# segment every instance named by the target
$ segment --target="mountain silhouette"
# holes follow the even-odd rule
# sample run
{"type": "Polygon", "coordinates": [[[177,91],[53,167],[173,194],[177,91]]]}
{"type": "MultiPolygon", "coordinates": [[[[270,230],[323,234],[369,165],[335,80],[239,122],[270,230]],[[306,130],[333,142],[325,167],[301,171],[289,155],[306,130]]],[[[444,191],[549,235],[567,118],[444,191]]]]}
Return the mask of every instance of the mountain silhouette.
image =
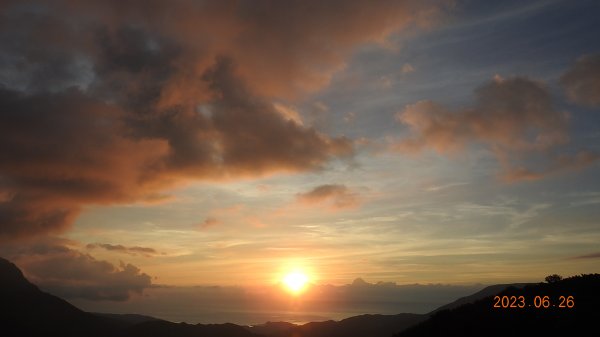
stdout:
{"type": "Polygon", "coordinates": [[[118,321],[89,314],[79,309],[59,298],[41,291],[27,280],[16,266],[7,260],[0,258],[0,335],[4,337],[39,336],[88,336],[92,337],[113,335],[126,325],[118,321]]]}
{"type": "Polygon", "coordinates": [[[120,321],[127,325],[133,325],[146,322],[161,320],[150,316],[135,314],[123,314],[101,313],[95,313],[95,312],[91,314],[98,316],[107,318],[120,321]]]}
{"type": "Polygon", "coordinates": [[[466,296],[458,299],[457,300],[442,306],[436,309],[428,314],[430,316],[440,311],[454,309],[463,305],[476,302],[478,300],[498,294],[506,289],[510,287],[518,288],[519,289],[525,287],[529,283],[515,283],[513,284],[500,284],[489,286],[471,295],[466,296]]]}
{"type": "Polygon", "coordinates": [[[44,292],[29,282],[15,265],[0,257],[0,337],[33,337],[50,336],[73,337],[77,336],[94,337],[98,336],[131,337],[335,337],[389,337],[440,336],[526,336],[583,335],[585,331],[595,331],[595,323],[600,320],[598,305],[600,298],[600,274],[576,276],[552,283],[532,284],[496,285],[443,306],[428,314],[360,315],[337,321],[312,322],[297,326],[286,322],[271,322],[254,326],[241,326],[233,324],[199,324],[175,323],[135,314],[105,314],[85,312],[57,297],[44,292]],[[531,306],[535,296],[549,296],[555,305],[560,296],[573,296],[574,304],[573,308],[537,308],[529,306],[522,308],[494,308],[493,294],[501,296],[523,296],[531,306]]]}
{"type": "Polygon", "coordinates": [[[296,325],[285,322],[269,322],[265,324],[249,327],[250,331],[270,337],[369,337],[390,336],[396,333],[427,319],[428,315],[414,314],[399,314],[397,315],[364,315],[356,316],[337,321],[312,322],[301,325],[296,325]]]}
{"type": "Polygon", "coordinates": [[[40,290],[26,279],[21,271],[12,263],[0,257],[0,337],[39,337],[43,336],[78,337],[105,337],[109,336],[124,337],[134,337],[138,336],[151,337],[159,336],[170,337],[207,337],[211,336],[232,337],[258,337],[243,327],[232,324],[225,324],[193,325],[182,323],[178,324],[140,315],[94,314],[85,312],[63,300],[40,290]]]}
{"type": "MultiPolygon", "coordinates": [[[[589,335],[589,332],[597,331],[597,323],[600,319],[600,309],[598,305],[600,298],[600,274],[592,274],[571,277],[557,282],[526,285],[522,288],[510,287],[499,293],[498,296],[514,296],[518,299],[521,295],[524,300],[524,308],[493,308],[497,301],[491,296],[448,310],[443,310],[436,312],[427,320],[396,335],[396,337],[439,336],[576,336],[589,335]],[[572,295],[572,308],[560,307],[561,304],[568,305],[566,299],[572,295]],[[543,300],[546,295],[548,300],[546,309],[543,300]]],[[[519,305],[521,300],[517,300],[515,304],[519,305]]]]}
{"type": "Polygon", "coordinates": [[[150,321],[134,325],[125,329],[121,336],[132,337],[211,337],[215,336],[226,337],[260,337],[244,328],[244,327],[229,323],[223,324],[198,324],[194,325],[185,323],[176,323],[157,320],[159,321],[150,321]]]}

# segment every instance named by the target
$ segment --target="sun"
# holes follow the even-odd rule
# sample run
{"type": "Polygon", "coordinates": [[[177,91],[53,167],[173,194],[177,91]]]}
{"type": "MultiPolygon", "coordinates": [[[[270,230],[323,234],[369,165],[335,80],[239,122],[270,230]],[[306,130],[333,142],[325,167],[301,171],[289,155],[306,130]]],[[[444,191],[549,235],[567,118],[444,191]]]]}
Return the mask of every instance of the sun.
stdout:
{"type": "Polygon", "coordinates": [[[298,294],[302,292],[306,287],[308,283],[308,277],[305,273],[298,271],[294,271],[285,275],[282,281],[284,285],[290,292],[294,294],[298,294]]]}

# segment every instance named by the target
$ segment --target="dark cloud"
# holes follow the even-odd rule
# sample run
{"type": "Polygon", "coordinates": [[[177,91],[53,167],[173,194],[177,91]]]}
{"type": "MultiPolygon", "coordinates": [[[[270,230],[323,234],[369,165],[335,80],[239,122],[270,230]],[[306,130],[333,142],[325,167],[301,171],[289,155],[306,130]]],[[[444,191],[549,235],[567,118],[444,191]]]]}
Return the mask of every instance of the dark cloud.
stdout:
{"type": "MultiPolygon", "coordinates": [[[[382,43],[388,34],[409,25],[430,24],[444,7],[417,1],[380,1],[377,6],[360,1],[328,2],[231,1],[187,2],[138,1],[36,2],[6,1],[0,8],[0,185],[0,240],[61,232],[69,228],[84,205],[148,201],[164,198],[163,191],[189,179],[232,179],[277,173],[324,169],[331,160],[347,158],[353,154],[353,142],[343,137],[331,137],[283,115],[272,102],[277,98],[296,97],[323,87],[356,46],[365,43],[382,43]]],[[[333,203],[338,208],[352,204],[351,196],[340,194],[333,203]]]]}
{"type": "Polygon", "coordinates": [[[69,27],[72,21],[53,12],[44,6],[37,7],[25,2],[17,2],[3,1],[5,6],[0,14],[0,46],[0,87],[12,88],[32,92],[48,91],[57,93],[70,87],[86,87],[92,79],[93,75],[92,65],[81,49],[86,43],[86,34],[82,31],[75,30],[69,27]]]}
{"type": "Polygon", "coordinates": [[[585,151],[572,155],[561,155],[555,156],[545,155],[549,151],[568,143],[568,115],[555,108],[549,93],[543,84],[526,78],[516,77],[505,79],[497,78],[479,88],[475,92],[477,100],[473,107],[452,111],[431,101],[421,101],[407,107],[396,115],[397,120],[410,128],[413,135],[393,145],[393,149],[404,152],[416,152],[425,149],[432,149],[440,153],[454,153],[463,151],[472,144],[482,144],[492,151],[503,168],[502,178],[507,181],[538,179],[546,175],[571,169],[579,169],[591,164],[598,159],[598,155],[585,151]],[[548,166],[539,170],[529,169],[513,162],[525,153],[539,153],[549,162],[548,166]]]}
{"type": "Polygon", "coordinates": [[[30,281],[53,294],[69,299],[78,298],[92,300],[125,301],[134,295],[138,295],[151,285],[151,277],[141,271],[134,265],[121,262],[118,267],[109,262],[96,259],[90,255],[82,253],[66,245],[72,243],[62,239],[47,239],[33,242],[27,247],[15,244],[3,247],[0,251],[16,263],[30,281]]]}
{"type": "Polygon", "coordinates": [[[525,78],[516,77],[508,79],[497,78],[476,90],[477,103],[474,107],[456,111],[451,111],[430,101],[422,101],[406,107],[406,109],[396,115],[397,119],[404,124],[409,126],[414,133],[414,136],[399,144],[400,148],[416,150],[424,148],[432,148],[441,153],[463,150],[471,142],[482,142],[492,147],[509,150],[543,150],[553,146],[563,144],[568,141],[567,127],[567,115],[555,109],[547,89],[542,84],[525,78]]]}
{"type": "Polygon", "coordinates": [[[31,234],[59,232],[69,227],[79,212],[82,204],[132,201],[153,195],[157,188],[165,186],[158,173],[168,152],[167,141],[158,139],[135,139],[127,136],[127,127],[120,119],[124,113],[120,108],[90,97],[75,89],[60,93],[26,94],[8,90],[0,90],[0,185],[0,189],[6,196],[0,203],[0,239],[27,236],[31,234]]]}
{"type": "Polygon", "coordinates": [[[600,54],[585,55],[579,58],[572,67],[563,74],[560,80],[566,92],[567,96],[572,102],[593,107],[600,106],[600,54]]]}
{"type": "Polygon", "coordinates": [[[600,252],[596,252],[598,253],[594,253],[582,255],[574,257],[572,258],[575,259],[595,259],[600,258],[600,252]]]}
{"type": "Polygon", "coordinates": [[[144,256],[149,257],[160,254],[158,251],[153,248],[147,247],[140,247],[138,246],[128,247],[121,245],[116,245],[104,243],[97,243],[91,244],[86,245],[86,249],[93,249],[100,248],[105,250],[118,252],[133,255],[140,255],[144,256]]]}
{"type": "Polygon", "coordinates": [[[357,207],[360,203],[360,199],[357,193],[354,192],[344,185],[338,185],[332,184],[330,185],[320,185],[307,192],[297,194],[297,200],[301,203],[311,205],[324,205],[335,210],[353,208],[357,207]]]}
{"type": "Polygon", "coordinates": [[[591,165],[600,160],[600,155],[586,150],[582,150],[574,154],[562,154],[552,158],[549,164],[540,169],[534,170],[522,166],[506,168],[501,177],[505,181],[509,182],[525,180],[535,180],[543,178],[550,175],[558,174],[574,170],[581,170],[591,165]]]}
{"type": "Polygon", "coordinates": [[[207,217],[199,226],[200,229],[204,229],[212,227],[217,225],[221,223],[219,220],[213,217],[207,217]]]}

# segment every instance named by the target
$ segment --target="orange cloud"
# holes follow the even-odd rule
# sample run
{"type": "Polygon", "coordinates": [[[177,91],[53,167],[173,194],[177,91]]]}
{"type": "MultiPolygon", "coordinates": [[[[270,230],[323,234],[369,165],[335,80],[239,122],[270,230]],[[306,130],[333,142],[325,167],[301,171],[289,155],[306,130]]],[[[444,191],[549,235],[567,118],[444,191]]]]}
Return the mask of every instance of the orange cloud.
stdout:
{"type": "Polygon", "coordinates": [[[594,107],[600,106],[600,54],[585,55],[579,58],[572,67],[561,76],[560,80],[566,92],[567,96],[572,102],[583,105],[594,107]]]}
{"type": "Polygon", "coordinates": [[[112,251],[122,253],[133,255],[141,255],[147,257],[151,257],[160,254],[156,249],[148,247],[142,247],[138,246],[128,247],[121,245],[116,245],[104,243],[96,243],[94,244],[90,244],[86,245],[86,248],[91,250],[92,249],[100,248],[108,251],[112,251]]]}
{"type": "Polygon", "coordinates": [[[354,192],[344,185],[320,185],[307,192],[297,194],[297,201],[306,205],[316,205],[325,206],[333,210],[349,209],[358,207],[361,201],[357,193],[354,192]]]}
{"type": "MultiPolygon", "coordinates": [[[[191,1],[139,1],[115,2],[97,1],[77,2],[65,0],[56,2],[48,9],[69,17],[70,23],[98,23],[113,32],[124,26],[138,26],[170,41],[178,48],[177,61],[170,64],[176,74],[170,77],[161,97],[165,102],[176,103],[203,95],[203,86],[195,83],[194,77],[202,74],[216,56],[225,55],[235,60],[239,67],[238,73],[254,92],[267,97],[292,98],[318,89],[328,84],[334,72],[344,67],[346,58],[351,54],[356,46],[365,43],[378,43],[385,46],[387,35],[410,26],[429,27],[436,23],[453,1],[426,2],[415,0],[379,0],[376,4],[355,0],[347,1],[337,0],[328,2],[292,0],[283,2],[275,0],[237,1],[232,0],[195,2],[191,1]]],[[[54,40],[62,39],[74,41],[72,34],[53,34],[54,40]]],[[[150,39],[144,42],[153,43],[158,39],[150,39]]],[[[95,49],[93,44],[85,47],[95,49]]]]}
{"type": "Polygon", "coordinates": [[[568,119],[566,114],[555,109],[550,96],[545,87],[539,83],[525,78],[516,77],[508,79],[496,79],[476,90],[477,102],[474,107],[456,111],[451,111],[430,101],[423,101],[410,105],[396,115],[397,120],[411,128],[413,136],[397,144],[396,149],[417,151],[423,148],[431,148],[441,153],[460,151],[471,142],[480,142],[496,148],[519,151],[543,150],[568,142],[568,136],[566,128],[568,119]]]}
{"type": "Polygon", "coordinates": [[[585,151],[572,155],[550,156],[547,151],[568,143],[568,114],[555,109],[548,91],[543,84],[526,78],[518,77],[503,79],[497,76],[494,80],[478,88],[475,93],[477,100],[473,107],[452,111],[431,101],[421,101],[407,107],[396,115],[396,120],[409,127],[412,135],[391,145],[393,150],[403,152],[418,152],[425,149],[431,149],[444,154],[461,152],[471,144],[483,144],[492,151],[503,168],[502,179],[506,181],[533,180],[552,174],[585,167],[598,160],[598,155],[585,151]],[[513,163],[524,153],[536,153],[547,156],[550,163],[548,167],[537,171],[513,163]]]}
{"type": "Polygon", "coordinates": [[[213,217],[207,217],[199,226],[200,229],[204,229],[216,226],[221,223],[219,220],[213,217]]]}
{"type": "Polygon", "coordinates": [[[353,141],[343,137],[331,137],[303,124],[299,115],[272,102],[298,97],[323,87],[357,46],[364,43],[384,43],[387,35],[409,25],[428,25],[444,11],[444,6],[415,1],[384,0],[375,5],[362,1],[325,2],[303,1],[133,1],[119,2],[95,1],[77,2],[64,0],[45,4],[39,11],[36,4],[24,7],[17,1],[6,1],[0,8],[3,19],[3,52],[7,60],[27,60],[17,69],[14,62],[0,62],[0,74],[13,74],[9,77],[0,75],[0,189],[0,241],[68,230],[84,205],[154,200],[165,190],[190,179],[230,179],[321,169],[331,160],[353,156],[353,141]]]}
{"type": "Polygon", "coordinates": [[[501,175],[501,179],[507,182],[512,182],[524,180],[536,180],[544,178],[551,175],[558,174],[573,170],[581,170],[591,165],[600,160],[600,155],[589,151],[582,150],[573,155],[567,154],[563,154],[552,158],[552,162],[546,167],[537,171],[522,167],[508,167],[501,175]]]}
{"type": "Polygon", "coordinates": [[[27,236],[32,233],[50,233],[65,230],[79,213],[82,204],[93,203],[127,202],[148,197],[153,190],[167,187],[169,178],[158,175],[169,150],[165,139],[137,139],[127,136],[128,128],[120,119],[124,117],[124,110],[89,97],[76,90],[58,94],[25,95],[14,91],[0,90],[0,104],[3,108],[0,118],[0,172],[3,177],[0,181],[0,190],[7,196],[0,203],[0,218],[3,224],[0,230],[0,238],[27,236]]]}

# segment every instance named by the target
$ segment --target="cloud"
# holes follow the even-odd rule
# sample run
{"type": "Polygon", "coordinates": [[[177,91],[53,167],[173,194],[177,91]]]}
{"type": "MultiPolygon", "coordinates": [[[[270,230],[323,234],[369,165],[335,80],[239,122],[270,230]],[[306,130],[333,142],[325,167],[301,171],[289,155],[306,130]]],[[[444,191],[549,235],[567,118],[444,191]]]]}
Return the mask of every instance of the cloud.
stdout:
{"type": "Polygon", "coordinates": [[[411,64],[407,63],[406,63],[402,66],[401,71],[401,73],[404,74],[406,74],[414,72],[416,70],[411,64]]]}
{"type": "Polygon", "coordinates": [[[211,103],[217,111],[210,122],[216,135],[218,152],[213,154],[219,166],[235,175],[247,175],[261,172],[310,170],[318,168],[333,157],[347,156],[353,152],[351,141],[345,138],[330,138],[311,128],[306,128],[284,117],[271,105],[254,97],[244,89],[233,75],[232,63],[226,59],[221,59],[205,74],[204,79],[210,83],[216,97],[211,103]]]}
{"type": "Polygon", "coordinates": [[[121,262],[118,267],[109,262],[96,259],[90,255],[81,252],[66,245],[73,243],[62,239],[51,239],[33,242],[29,246],[15,245],[3,248],[2,254],[7,256],[12,260],[22,269],[29,280],[43,289],[63,298],[72,299],[78,298],[96,301],[125,301],[134,295],[139,295],[151,285],[151,277],[132,264],[121,262]]]}
{"type": "Polygon", "coordinates": [[[206,2],[172,1],[83,2],[61,1],[46,3],[7,1],[1,6],[0,65],[0,237],[2,241],[63,232],[69,229],[85,205],[148,202],[166,199],[165,191],[191,179],[220,180],[323,169],[333,160],[350,158],[354,153],[353,141],[344,137],[331,137],[304,123],[295,111],[281,104],[324,87],[357,47],[366,43],[385,44],[387,35],[409,26],[427,26],[446,11],[446,4],[428,4],[421,1],[381,1],[376,6],[360,1],[308,2],[307,1],[212,1],[206,2]]]}
{"type": "Polygon", "coordinates": [[[221,223],[219,220],[213,217],[208,217],[199,225],[200,229],[204,229],[208,228],[213,227],[221,223]]]}
{"type": "Polygon", "coordinates": [[[554,108],[550,94],[543,84],[523,77],[514,77],[506,79],[496,76],[494,79],[476,90],[476,104],[472,107],[452,111],[431,101],[421,101],[408,106],[396,114],[396,120],[410,128],[411,136],[394,143],[391,147],[397,151],[413,153],[428,149],[444,154],[460,153],[473,144],[483,145],[493,152],[503,169],[502,178],[507,181],[528,180],[538,179],[547,175],[572,169],[580,169],[596,161],[599,156],[587,151],[582,151],[574,155],[549,156],[547,152],[569,142],[568,128],[568,115],[554,108]],[[523,167],[513,162],[525,153],[539,153],[549,162],[548,167],[537,171],[523,167]]]}
{"type": "Polygon", "coordinates": [[[147,247],[140,247],[138,246],[128,247],[121,245],[116,245],[104,243],[97,243],[93,244],[89,244],[85,247],[90,250],[98,248],[105,249],[105,250],[118,252],[133,255],[141,255],[147,257],[149,257],[160,254],[160,253],[153,248],[147,247]]]}
{"type": "Polygon", "coordinates": [[[281,114],[283,116],[282,117],[299,125],[304,125],[304,123],[298,111],[297,111],[292,107],[288,106],[278,103],[274,103],[273,106],[277,112],[281,114]]]}
{"type": "Polygon", "coordinates": [[[354,192],[344,185],[337,185],[332,184],[328,185],[320,185],[307,192],[297,194],[297,201],[302,204],[309,205],[318,205],[325,206],[333,210],[337,210],[355,208],[360,205],[360,199],[357,193],[354,192]]]}
{"type": "Polygon", "coordinates": [[[547,89],[539,83],[520,76],[508,79],[495,79],[476,90],[477,101],[475,106],[457,111],[451,111],[431,101],[422,101],[408,106],[396,115],[397,120],[410,127],[414,136],[398,144],[398,148],[417,150],[424,148],[431,148],[441,153],[445,153],[462,150],[471,142],[480,142],[493,147],[510,150],[542,150],[568,142],[568,136],[566,128],[568,119],[566,114],[555,109],[547,89]]]}
{"type": "Polygon", "coordinates": [[[35,3],[8,1],[1,6],[0,64],[0,240],[4,241],[63,232],[69,229],[85,205],[162,201],[165,191],[191,179],[220,180],[323,169],[333,160],[349,158],[354,154],[353,141],[344,137],[332,137],[304,124],[299,115],[280,102],[322,89],[357,46],[366,43],[384,43],[386,36],[407,26],[428,23],[443,12],[445,7],[416,1],[382,1],[376,6],[360,1],[340,2],[273,1],[201,2],[176,1],[167,3],[159,1],[108,2],[104,1],[35,3]]]}
{"type": "Polygon", "coordinates": [[[600,54],[591,54],[580,57],[570,69],[569,69],[561,76],[560,81],[564,88],[569,99],[575,103],[592,107],[600,106],[600,54]]]}
{"type": "Polygon", "coordinates": [[[61,93],[27,94],[0,89],[0,180],[0,190],[7,196],[0,203],[0,239],[20,237],[38,233],[53,233],[62,231],[69,227],[80,211],[82,204],[91,203],[101,204],[139,200],[152,196],[157,189],[167,186],[158,173],[169,150],[166,139],[137,139],[127,136],[128,128],[121,120],[125,112],[118,107],[89,97],[77,90],[71,90],[61,93]]]}
{"type": "MultiPolygon", "coordinates": [[[[73,51],[98,52],[98,47],[91,38],[96,30],[105,31],[103,45],[109,42],[116,47],[112,53],[100,53],[111,58],[121,69],[134,68],[142,72],[160,64],[178,73],[174,75],[152,72],[148,75],[166,75],[159,78],[163,83],[135,82],[144,86],[168,85],[162,93],[166,101],[175,100],[201,92],[194,83],[194,76],[203,73],[208,63],[218,55],[227,55],[239,63],[239,74],[258,94],[274,97],[289,97],[321,88],[328,83],[333,73],[344,66],[345,59],[357,45],[368,43],[386,44],[387,35],[409,26],[430,26],[452,5],[451,1],[427,2],[412,0],[397,1],[383,0],[374,5],[360,1],[309,2],[298,0],[282,2],[274,0],[248,1],[214,1],[206,2],[172,1],[135,1],[125,2],[88,1],[84,2],[56,1],[51,4],[33,4],[21,7],[17,1],[7,2],[2,9],[7,28],[14,27],[7,36],[8,41],[18,45],[19,52],[31,51],[32,66],[27,68],[27,83],[37,83],[33,78],[57,81],[41,65],[46,62],[36,57],[41,49],[59,65],[60,73],[72,79],[81,78],[81,71],[73,68],[72,56],[80,60],[81,54],[73,51]],[[141,41],[134,34],[126,37],[137,53],[130,53],[124,44],[116,43],[109,35],[123,28],[148,32],[141,41]],[[169,42],[176,61],[160,58],[165,42],[169,42]],[[31,46],[26,46],[15,41],[22,37],[33,38],[31,46]],[[149,58],[142,49],[151,49],[153,56],[149,58]],[[47,45],[55,45],[61,48],[51,49],[47,45]]],[[[121,83],[120,87],[133,88],[127,83],[121,83]]],[[[18,53],[6,53],[15,59],[18,53]]],[[[67,86],[71,81],[60,81],[67,86]]],[[[94,69],[98,67],[81,66],[94,69]]]]}
{"type": "Polygon", "coordinates": [[[600,252],[596,252],[598,253],[594,253],[577,256],[572,258],[573,259],[593,259],[600,258],[600,252]]]}
{"type": "Polygon", "coordinates": [[[516,167],[508,167],[501,176],[502,179],[507,182],[511,182],[525,180],[536,180],[541,179],[550,175],[558,174],[573,170],[581,170],[591,165],[600,160],[600,155],[586,150],[582,150],[574,154],[562,154],[552,158],[550,163],[545,167],[539,170],[533,170],[522,166],[516,167]]]}

